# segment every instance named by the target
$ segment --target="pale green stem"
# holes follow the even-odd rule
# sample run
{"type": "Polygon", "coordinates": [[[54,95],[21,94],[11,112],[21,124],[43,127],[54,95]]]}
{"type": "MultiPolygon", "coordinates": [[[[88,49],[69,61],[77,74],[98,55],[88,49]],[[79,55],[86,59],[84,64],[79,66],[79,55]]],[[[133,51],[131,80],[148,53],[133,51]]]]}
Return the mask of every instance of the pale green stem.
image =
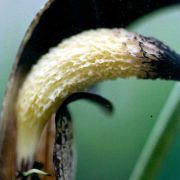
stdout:
{"type": "Polygon", "coordinates": [[[38,169],[31,169],[27,171],[22,173],[24,177],[31,176],[31,175],[36,174],[41,175],[48,176],[50,175],[46,172],[38,169]]]}

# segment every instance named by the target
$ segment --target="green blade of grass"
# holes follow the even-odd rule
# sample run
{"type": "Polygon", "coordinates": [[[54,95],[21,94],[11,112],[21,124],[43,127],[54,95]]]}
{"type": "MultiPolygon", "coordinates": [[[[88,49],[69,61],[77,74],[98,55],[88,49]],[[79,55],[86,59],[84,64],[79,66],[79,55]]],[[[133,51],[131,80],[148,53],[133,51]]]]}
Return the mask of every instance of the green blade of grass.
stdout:
{"type": "Polygon", "coordinates": [[[177,127],[180,122],[180,83],[177,83],[171,93],[157,121],[157,122],[154,127],[144,148],[130,177],[129,180],[150,180],[155,179],[156,175],[162,164],[166,154],[176,134],[177,127]]]}

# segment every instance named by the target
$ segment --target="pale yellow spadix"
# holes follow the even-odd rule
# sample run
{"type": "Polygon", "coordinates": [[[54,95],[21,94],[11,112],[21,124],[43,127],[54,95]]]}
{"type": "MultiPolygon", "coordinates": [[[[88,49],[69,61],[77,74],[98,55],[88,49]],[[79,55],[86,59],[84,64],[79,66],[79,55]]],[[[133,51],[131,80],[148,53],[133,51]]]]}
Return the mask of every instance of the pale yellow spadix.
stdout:
{"type": "Polygon", "coordinates": [[[159,50],[157,46],[150,42],[144,40],[143,37],[137,34],[129,32],[123,29],[99,29],[97,30],[90,30],[74,36],[65,40],[56,47],[52,48],[48,53],[41,57],[36,65],[34,65],[24,82],[18,96],[16,108],[18,129],[17,148],[18,160],[20,163],[22,159],[29,159],[33,158],[40,136],[46,122],[68,96],[73,93],[84,89],[97,82],[107,79],[114,79],[118,77],[126,78],[131,76],[135,76],[139,78],[154,78],[157,74],[150,62],[157,60],[159,50]]]}

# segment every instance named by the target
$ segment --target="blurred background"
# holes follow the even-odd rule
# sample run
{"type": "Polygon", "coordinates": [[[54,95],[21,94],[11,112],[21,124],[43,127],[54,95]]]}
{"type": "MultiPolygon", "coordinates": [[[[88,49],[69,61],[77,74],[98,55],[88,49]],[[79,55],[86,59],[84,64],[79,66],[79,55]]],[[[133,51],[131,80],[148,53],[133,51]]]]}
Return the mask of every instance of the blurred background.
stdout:
{"type": "MultiPolygon", "coordinates": [[[[158,117],[164,106],[170,93],[175,86],[175,82],[169,82],[160,80],[152,81],[139,80],[132,78],[127,80],[120,79],[113,81],[107,81],[100,84],[97,93],[111,100],[115,107],[115,113],[111,116],[106,114],[93,104],[83,101],[74,102],[71,106],[71,110],[74,120],[77,145],[77,180],[127,180],[130,175],[137,160],[158,117]]],[[[6,85],[18,48],[26,30],[36,13],[46,0],[28,0],[30,1],[18,0],[14,1],[8,0],[0,0],[0,89],[0,102],[2,102],[6,85]]],[[[156,37],[167,44],[178,52],[180,52],[180,37],[179,33],[180,25],[180,6],[172,7],[161,9],[140,19],[129,26],[128,29],[148,36],[152,36],[156,37]]],[[[171,147],[168,152],[163,164],[158,175],[157,180],[180,180],[180,131],[176,131],[176,136],[171,147]]]]}

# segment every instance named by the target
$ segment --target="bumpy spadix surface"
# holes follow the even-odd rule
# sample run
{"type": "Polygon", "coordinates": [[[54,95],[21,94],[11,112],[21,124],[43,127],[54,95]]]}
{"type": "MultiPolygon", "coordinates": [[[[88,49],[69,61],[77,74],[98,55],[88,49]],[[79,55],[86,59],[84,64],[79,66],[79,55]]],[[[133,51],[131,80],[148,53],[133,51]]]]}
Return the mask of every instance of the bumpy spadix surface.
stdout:
{"type": "Polygon", "coordinates": [[[17,149],[19,161],[23,159],[32,158],[36,148],[41,133],[46,122],[50,117],[58,108],[66,97],[73,93],[84,89],[97,82],[107,79],[114,79],[118,77],[127,78],[125,77],[135,76],[141,78],[146,78],[148,71],[148,77],[152,78],[157,75],[151,68],[151,63],[143,63],[146,62],[156,61],[156,56],[158,56],[158,48],[154,45],[143,40],[143,37],[133,33],[128,32],[122,29],[99,29],[97,30],[90,30],[65,40],[56,47],[51,49],[48,54],[42,56],[36,65],[35,64],[27,77],[19,93],[16,107],[18,127],[18,140],[17,149]],[[145,57],[144,52],[148,52],[145,57]]]}

